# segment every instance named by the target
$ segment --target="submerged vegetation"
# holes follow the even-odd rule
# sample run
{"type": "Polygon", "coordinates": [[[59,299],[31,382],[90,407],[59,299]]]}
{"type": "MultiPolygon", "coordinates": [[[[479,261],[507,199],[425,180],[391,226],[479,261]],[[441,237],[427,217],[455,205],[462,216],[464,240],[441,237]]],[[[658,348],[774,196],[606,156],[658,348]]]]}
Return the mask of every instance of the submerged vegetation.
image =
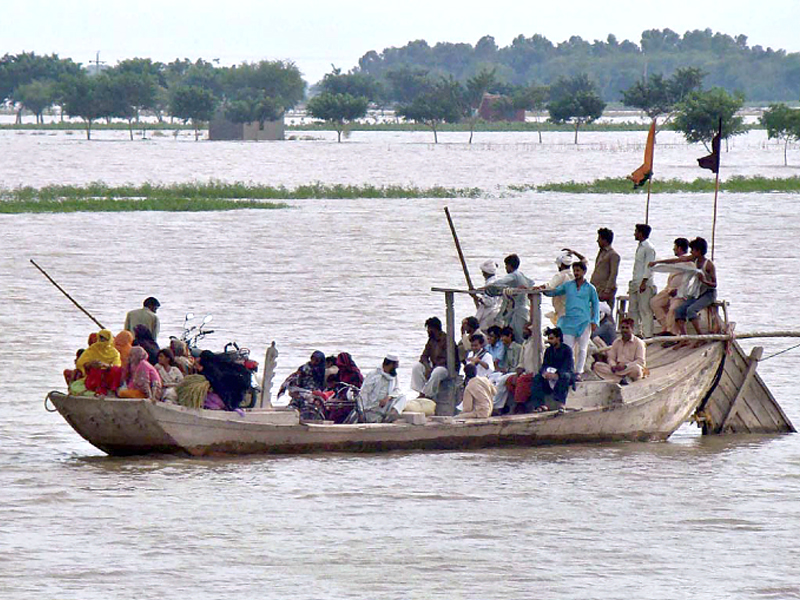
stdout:
{"type": "Polygon", "coordinates": [[[259,209],[287,208],[288,204],[269,202],[275,200],[367,198],[383,199],[390,198],[441,198],[476,197],[482,193],[476,188],[451,188],[439,187],[425,188],[396,186],[348,185],[326,185],[317,183],[290,188],[250,184],[212,181],[206,183],[192,183],[163,185],[146,183],[141,185],[110,186],[99,182],[81,186],[54,185],[41,188],[25,187],[0,190],[0,213],[61,212],[170,211],[216,211],[254,208],[259,209]]]}
{"type": "MultiPolygon", "coordinates": [[[[634,190],[632,182],[624,178],[604,178],[589,182],[577,182],[573,181],[532,186],[525,185],[508,187],[515,191],[526,191],[601,194],[638,193],[647,193],[647,186],[634,190]]],[[[734,176],[720,182],[720,190],[735,193],[800,192],[800,177],[796,176],[787,178],[771,178],[759,176],[748,177],[734,176]]],[[[714,192],[715,181],[711,178],[697,178],[693,181],[685,181],[676,179],[664,180],[652,179],[651,193],[673,193],[714,192]]]]}
{"type": "MultiPolygon", "coordinates": [[[[168,211],[221,211],[243,209],[277,209],[290,207],[283,200],[322,199],[392,199],[471,198],[485,196],[487,192],[478,188],[451,188],[443,187],[421,188],[412,186],[332,185],[317,183],[290,188],[250,184],[211,181],[207,183],[193,183],[162,185],[148,183],[140,185],[110,186],[103,183],[94,183],[83,186],[47,186],[42,188],[22,187],[10,189],[0,188],[0,213],[85,212],[168,211]]],[[[568,182],[537,185],[509,185],[506,189],[512,192],[543,192],[601,194],[646,193],[646,188],[634,190],[631,182],[623,178],[606,178],[588,182],[568,182]]],[[[757,177],[732,177],[720,183],[721,191],[739,193],[800,192],[800,177],[771,178],[757,177]]],[[[652,180],[652,193],[702,193],[714,191],[714,180],[697,178],[693,181],[671,180],[652,180]]]]}

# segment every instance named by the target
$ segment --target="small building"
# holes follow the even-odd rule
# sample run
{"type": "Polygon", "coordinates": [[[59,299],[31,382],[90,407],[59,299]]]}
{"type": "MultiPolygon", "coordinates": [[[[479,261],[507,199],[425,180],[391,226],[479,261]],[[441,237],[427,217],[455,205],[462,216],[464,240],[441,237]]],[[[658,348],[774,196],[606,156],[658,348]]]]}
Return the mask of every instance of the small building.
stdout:
{"type": "Polygon", "coordinates": [[[262,126],[259,122],[241,123],[235,123],[225,118],[222,112],[218,111],[209,124],[209,140],[216,141],[261,141],[284,140],[285,127],[283,117],[274,121],[265,121],[262,126]]]}
{"type": "Polygon", "coordinates": [[[483,97],[478,111],[479,115],[484,121],[493,122],[500,121],[525,122],[525,109],[515,109],[511,100],[508,96],[496,94],[485,93],[483,97]]]}

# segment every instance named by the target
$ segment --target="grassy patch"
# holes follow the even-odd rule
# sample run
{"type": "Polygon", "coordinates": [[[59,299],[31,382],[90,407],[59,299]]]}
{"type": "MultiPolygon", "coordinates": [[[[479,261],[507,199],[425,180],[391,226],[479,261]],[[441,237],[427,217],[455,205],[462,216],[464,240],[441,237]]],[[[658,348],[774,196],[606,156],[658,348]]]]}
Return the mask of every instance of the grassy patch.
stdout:
{"type": "MultiPolygon", "coordinates": [[[[573,193],[601,194],[646,193],[647,185],[634,190],[632,182],[624,178],[605,178],[589,182],[568,182],[547,184],[536,186],[531,185],[509,186],[513,191],[543,191],[573,193]]],[[[720,191],[744,193],[759,192],[800,192],[800,177],[780,178],[770,178],[758,176],[750,177],[735,176],[720,182],[720,191]]],[[[693,181],[684,181],[676,179],[665,180],[653,179],[651,193],[676,193],[709,192],[714,190],[715,181],[711,176],[707,178],[698,178],[693,181]]]]}
{"type": "Polygon", "coordinates": [[[325,185],[317,183],[290,188],[249,184],[212,181],[206,183],[193,183],[162,185],[154,184],[111,186],[98,182],[82,186],[68,186],[56,185],[39,188],[27,187],[0,190],[0,213],[100,211],[215,211],[248,208],[266,209],[288,207],[285,203],[267,202],[275,200],[366,198],[373,199],[406,198],[441,198],[478,197],[482,192],[476,188],[449,188],[441,187],[425,188],[397,186],[347,185],[325,185]]]}

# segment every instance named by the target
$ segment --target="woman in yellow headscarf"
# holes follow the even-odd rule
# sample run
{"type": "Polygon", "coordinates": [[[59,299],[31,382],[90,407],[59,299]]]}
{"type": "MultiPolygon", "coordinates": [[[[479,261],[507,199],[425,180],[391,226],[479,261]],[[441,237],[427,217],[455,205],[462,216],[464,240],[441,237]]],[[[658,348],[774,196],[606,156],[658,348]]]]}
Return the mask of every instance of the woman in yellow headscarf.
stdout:
{"type": "Polygon", "coordinates": [[[114,347],[113,338],[111,331],[104,329],[97,333],[98,341],[93,344],[81,354],[76,363],[78,370],[85,374],[87,366],[93,363],[100,363],[105,366],[121,366],[121,359],[119,351],[114,347]]]}

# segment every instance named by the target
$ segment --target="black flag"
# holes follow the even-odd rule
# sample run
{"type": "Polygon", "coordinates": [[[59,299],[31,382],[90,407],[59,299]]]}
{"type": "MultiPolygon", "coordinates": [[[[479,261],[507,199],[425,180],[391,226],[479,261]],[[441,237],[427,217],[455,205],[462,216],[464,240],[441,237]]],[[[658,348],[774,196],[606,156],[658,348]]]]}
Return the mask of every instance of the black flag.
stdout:
{"type": "Polygon", "coordinates": [[[720,116],[718,131],[712,140],[712,153],[697,160],[700,167],[702,168],[711,170],[713,173],[718,174],[720,162],[720,144],[722,129],[722,119],[720,116]]]}

